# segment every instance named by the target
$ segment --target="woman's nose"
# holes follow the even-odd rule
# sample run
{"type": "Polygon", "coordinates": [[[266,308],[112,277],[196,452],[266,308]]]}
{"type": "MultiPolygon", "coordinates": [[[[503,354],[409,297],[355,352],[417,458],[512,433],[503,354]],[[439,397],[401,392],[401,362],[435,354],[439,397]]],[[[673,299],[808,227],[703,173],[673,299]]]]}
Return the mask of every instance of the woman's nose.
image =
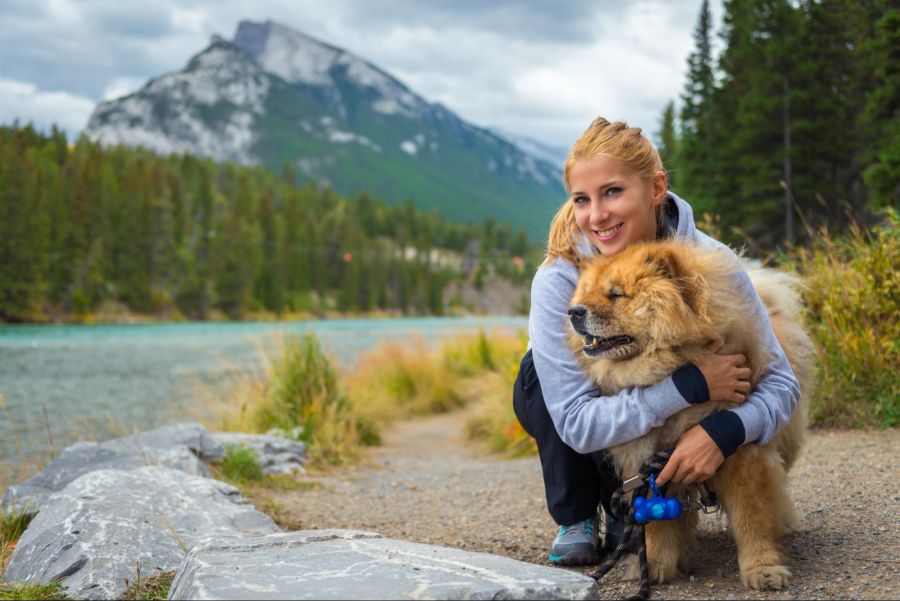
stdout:
{"type": "Polygon", "coordinates": [[[603,203],[597,202],[592,203],[590,220],[592,224],[602,224],[607,220],[609,212],[603,205],[603,203]]]}

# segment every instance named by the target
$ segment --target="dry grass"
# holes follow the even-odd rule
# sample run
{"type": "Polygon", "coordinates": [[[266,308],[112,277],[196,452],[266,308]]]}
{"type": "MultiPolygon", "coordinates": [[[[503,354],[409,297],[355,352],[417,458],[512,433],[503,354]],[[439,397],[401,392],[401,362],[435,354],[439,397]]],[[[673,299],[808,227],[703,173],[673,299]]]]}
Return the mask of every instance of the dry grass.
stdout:
{"type": "Polygon", "coordinates": [[[818,393],[811,406],[811,421],[817,425],[844,427],[892,427],[900,424],[900,274],[896,266],[900,252],[900,217],[889,209],[883,223],[867,232],[853,224],[845,236],[832,236],[825,229],[816,234],[812,248],[795,249],[786,259],[786,263],[804,276],[808,285],[804,292],[804,299],[809,309],[809,329],[818,350],[818,393]]]}
{"type": "Polygon", "coordinates": [[[363,445],[379,444],[381,428],[393,421],[412,416],[439,413],[462,407],[475,397],[487,397],[490,390],[498,399],[504,394],[495,373],[513,363],[518,364],[526,344],[525,334],[512,335],[495,331],[490,333],[481,331],[445,340],[436,350],[417,336],[404,341],[386,342],[362,354],[351,368],[339,372],[311,333],[302,337],[285,336],[277,340],[273,351],[261,351],[262,369],[257,374],[237,373],[224,401],[202,392],[207,399],[201,406],[210,417],[204,420],[211,429],[264,432],[274,427],[306,443],[313,469],[355,461],[363,445]]]}

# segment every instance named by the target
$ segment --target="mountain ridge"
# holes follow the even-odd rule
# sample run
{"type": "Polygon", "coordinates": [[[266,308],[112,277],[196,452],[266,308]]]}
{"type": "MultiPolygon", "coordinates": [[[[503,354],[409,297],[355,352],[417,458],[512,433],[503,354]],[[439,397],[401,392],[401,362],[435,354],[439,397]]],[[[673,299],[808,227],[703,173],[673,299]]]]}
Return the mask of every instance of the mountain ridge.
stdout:
{"type": "Polygon", "coordinates": [[[534,239],[544,237],[549,220],[564,195],[560,181],[560,167],[522,150],[515,142],[487,128],[468,123],[442,104],[428,102],[386,71],[349,52],[273,21],[241,21],[231,42],[217,35],[179,71],[152,78],[139,90],[124,97],[98,104],[84,133],[106,145],[144,146],[160,154],[184,152],[282,171],[286,165],[300,177],[351,195],[365,190],[395,204],[410,198],[423,210],[435,209],[446,217],[463,222],[481,221],[489,217],[524,228],[534,239]]]}

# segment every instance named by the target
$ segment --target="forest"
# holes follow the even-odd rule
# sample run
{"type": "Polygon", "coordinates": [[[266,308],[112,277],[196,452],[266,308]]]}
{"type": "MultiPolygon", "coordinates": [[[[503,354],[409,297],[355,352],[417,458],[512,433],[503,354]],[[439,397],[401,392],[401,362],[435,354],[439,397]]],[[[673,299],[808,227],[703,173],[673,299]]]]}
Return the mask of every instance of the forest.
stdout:
{"type": "Polygon", "coordinates": [[[722,29],[715,33],[708,1],[704,1],[694,31],[695,47],[689,58],[687,76],[681,96],[665,108],[657,137],[672,189],[691,202],[698,217],[706,213],[728,242],[739,244],[749,242],[762,250],[810,240],[823,225],[833,232],[842,231],[848,223],[871,225],[884,207],[897,205],[900,186],[900,7],[887,0],[725,0],[722,29]]]}
{"type": "Polygon", "coordinates": [[[310,183],[298,184],[289,168],[283,174],[183,155],[160,157],[141,149],[105,148],[82,137],[72,145],[57,128],[46,134],[18,125],[0,128],[0,320],[10,322],[87,318],[106,302],[119,303],[136,313],[171,319],[236,319],[254,316],[319,315],[329,312],[445,315],[455,299],[444,299],[444,286],[455,279],[479,287],[488,276],[524,282],[540,258],[540,248],[521,230],[514,233],[508,225],[490,220],[478,225],[453,223],[416,209],[410,201],[393,207],[364,193],[346,199],[310,183]]]}

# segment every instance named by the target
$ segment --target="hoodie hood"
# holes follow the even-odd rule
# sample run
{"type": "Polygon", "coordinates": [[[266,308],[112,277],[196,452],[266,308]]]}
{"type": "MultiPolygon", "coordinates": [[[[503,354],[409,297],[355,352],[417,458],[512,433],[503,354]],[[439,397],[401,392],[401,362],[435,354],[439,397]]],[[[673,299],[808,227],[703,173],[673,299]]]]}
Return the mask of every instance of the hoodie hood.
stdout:
{"type": "MultiPolygon", "coordinates": [[[[691,205],[669,190],[665,201],[664,220],[664,226],[669,232],[673,230],[676,237],[693,242],[696,241],[696,228],[691,205]]],[[[576,248],[578,255],[583,258],[589,258],[601,254],[588,237],[579,232],[576,248]]]]}

